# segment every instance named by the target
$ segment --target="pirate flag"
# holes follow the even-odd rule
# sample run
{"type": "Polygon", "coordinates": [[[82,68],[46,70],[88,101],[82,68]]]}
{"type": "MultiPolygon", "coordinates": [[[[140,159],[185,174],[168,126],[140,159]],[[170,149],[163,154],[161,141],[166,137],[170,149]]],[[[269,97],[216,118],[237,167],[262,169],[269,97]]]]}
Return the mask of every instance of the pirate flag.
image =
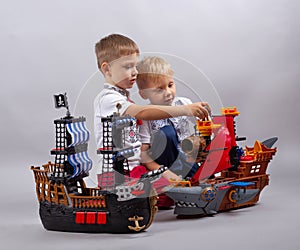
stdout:
{"type": "Polygon", "coordinates": [[[66,93],[64,94],[54,95],[55,105],[56,108],[66,107],[67,108],[68,106],[66,93]]]}
{"type": "Polygon", "coordinates": [[[54,95],[55,108],[59,108],[64,107],[67,109],[67,116],[70,116],[68,104],[67,100],[67,96],[65,92],[64,94],[62,94],[54,95]]]}

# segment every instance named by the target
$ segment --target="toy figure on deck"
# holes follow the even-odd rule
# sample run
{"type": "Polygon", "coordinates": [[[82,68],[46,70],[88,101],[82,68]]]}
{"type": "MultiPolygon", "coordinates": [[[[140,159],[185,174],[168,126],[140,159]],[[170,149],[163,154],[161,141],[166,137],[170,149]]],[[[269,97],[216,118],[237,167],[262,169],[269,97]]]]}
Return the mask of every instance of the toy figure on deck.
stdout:
{"type": "MultiPolygon", "coordinates": [[[[161,105],[151,105],[141,106],[137,105],[130,99],[128,89],[131,89],[136,80],[138,72],[136,67],[139,59],[139,48],[130,38],[117,34],[112,34],[103,38],[96,44],[95,48],[99,69],[103,74],[105,78],[104,89],[99,93],[94,102],[94,127],[97,145],[98,147],[102,147],[103,143],[103,134],[101,124],[101,118],[112,115],[116,110],[116,104],[120,104],[118,112],[122,115],[129,115],[137,119],[144,120],[157,120],[180,116],[195,116],[200,118],[204,118],[208,116],[210,108],[206,102],[200,102],[177,106],[161,105]]],[[[140,166],[140,149],[141,143],[138,136],[137,123],[134,123],[127,131],[127,135],[126,144],[135,148],[135,152],[134,156],[128,158],[129,168],[131,171],[136,166],[140,166]]]]}

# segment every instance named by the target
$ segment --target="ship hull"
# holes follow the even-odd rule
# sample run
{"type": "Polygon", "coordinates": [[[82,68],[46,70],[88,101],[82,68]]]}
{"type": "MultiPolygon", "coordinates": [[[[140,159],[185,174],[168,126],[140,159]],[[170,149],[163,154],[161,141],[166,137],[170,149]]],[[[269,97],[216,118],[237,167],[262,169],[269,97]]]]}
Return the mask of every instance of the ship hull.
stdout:
{"type": "Polygon", "coordinates": [[[70,207],[72,206],[59,205],[45,201],[41,201],[40,204],[39,212],[42,223],[45,229],[56,231],[76,232],[89,233],[131,233],[145,230],[152,222],[153,218],[153,204],[151,204],[151,198],[138,198],[127,201],[117,201],[116,197],[113,194],[111,197],[107,197],[107,201],[108,207],[101,209],[86,208],[84,209],[70,207]]]}
{"type": "Polygon", "coordinates": [[[191,187],[175,187],[167,191],[166,194],[175,201],[175,207],[174,214],[181,215],[213,215],[219,212],[231,210],[253,205],[257,203],[261,192],[268,183],[268,175],[263,175],[244,178],[236,179],[229,181],[213,181],[213,184],[206,183],[191,187]],[[244,184],[246,186],[240,186],[244,184]]]}

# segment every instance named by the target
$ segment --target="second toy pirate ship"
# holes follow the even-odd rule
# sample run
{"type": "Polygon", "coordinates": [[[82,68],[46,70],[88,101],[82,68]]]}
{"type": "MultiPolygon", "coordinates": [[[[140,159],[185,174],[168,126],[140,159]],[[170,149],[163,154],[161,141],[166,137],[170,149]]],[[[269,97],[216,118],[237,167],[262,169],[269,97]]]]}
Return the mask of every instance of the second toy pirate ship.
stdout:
{"type": "Polygon", "coordinates": [[[196,127],[196,134],[182,141],[182,148],[186,152],[187,156],[193,158],[199,164],[199,168],[195,175],[187,181],[173,183],[167,190],[166,194],[175,201],[175,208],[174,213],[180,215],[210,215],[219,212],[248,206],[257,203],[261,192],[269,182],[269,176],[266,172],[269,162],[275,154],[278,149],[272,147],[277,140],[276,136],[263,142],[256,141],[253,147],[242,148],[237,145],[237,141],[245,140],[246,138],[237,136],[234,119],[239,113],[235,106],[221,109],[221,115],[215,115],[211,121],[198,121],[196,127]]]}

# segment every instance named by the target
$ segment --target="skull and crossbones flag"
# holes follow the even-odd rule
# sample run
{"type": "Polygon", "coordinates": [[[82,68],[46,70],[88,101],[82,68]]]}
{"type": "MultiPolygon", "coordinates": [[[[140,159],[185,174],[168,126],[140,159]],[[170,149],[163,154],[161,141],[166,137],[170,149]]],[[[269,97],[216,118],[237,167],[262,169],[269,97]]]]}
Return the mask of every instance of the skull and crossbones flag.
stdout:
{"type": "Polygon", "coordinates": [[[62,94],[54,95],[55,108],[58,108],[65,107],[67,110],[66,116],[69,117],[71,117],[71,115],[69,111],[69,108],[67,98],[67,94],[66,93],[62,94]]]}
{"type": "Polygon", "coordinates": [[[67,98],[66,94],[67,93],[63,94],[54,95],[55,107],[58,108],[64,107],[68,108],[67,98]]]}

